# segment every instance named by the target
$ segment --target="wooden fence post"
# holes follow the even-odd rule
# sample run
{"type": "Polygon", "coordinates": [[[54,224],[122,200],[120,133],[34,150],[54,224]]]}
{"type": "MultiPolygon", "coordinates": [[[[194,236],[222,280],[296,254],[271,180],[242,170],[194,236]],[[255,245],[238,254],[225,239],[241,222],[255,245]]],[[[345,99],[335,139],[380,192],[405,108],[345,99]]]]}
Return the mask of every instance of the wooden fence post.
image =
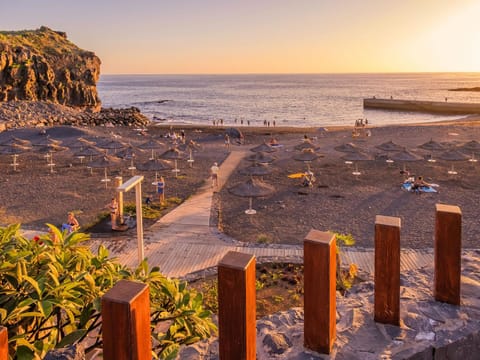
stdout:
{"type": "Polygon", "coordinates": [[[102,297],[103,360],[151,360],[152,356],[151,349],[150,316],[150,309],[149,290],[148,285],[142,283],[124,280],[121,280],[102,297]]]}
{"type": "Polygon", "coordinates": [[[462,215],[459,207],[450,205],[436,204],[435,242],[434,249],[434,294],[435,300],[444,302],[460,306],[461,263],[461,229],[462,215]]]}
{"type": "Polygon", "coordinates": [[[8,348],[8,335],[7,328],[5,327],[0,327],[0,359],[8,359],[8,353],[9,355],[8,348]]]}
{"type": "MultiPolygon", "coordinates": [[[[123,192],[117,192],[116,195],[118,207],[118,216],[120,224],[123,225],[124,223],[124,209],[123,192]]],[[[121,186],[123,182],[123,178],[120,176],[116,176],[114,180],[115,182],[115,188],[117,188],[121,186]]]]}
{"type": "Polygon", "coordinates": [[[396,325],[400,325],[400,232],[401,222],[401,218],[377,215],[375,223],[375,272],[374,279],[375,283],[374,300],[374,321],[382,323],[396,325]]]}
{"type": "Polygon", "coordinates": [[[336,239],[334,234],[327,232],[323,232],[311,229],[304,240],[304,339],[305,347],[321,353],[329,354],[333,347],[336,336],[336,239]]]}
{"type": "Polygon", "coordinates": [[[229,251],[218,264],[218,301],[219,309],[218,313],[219,317],[219,358],[231,360],[235,359],[252,360],[256,358],[256,294],[255,281],[256,277],[255,260],[254,255],[246,254],[238,252],[229,251]]]}

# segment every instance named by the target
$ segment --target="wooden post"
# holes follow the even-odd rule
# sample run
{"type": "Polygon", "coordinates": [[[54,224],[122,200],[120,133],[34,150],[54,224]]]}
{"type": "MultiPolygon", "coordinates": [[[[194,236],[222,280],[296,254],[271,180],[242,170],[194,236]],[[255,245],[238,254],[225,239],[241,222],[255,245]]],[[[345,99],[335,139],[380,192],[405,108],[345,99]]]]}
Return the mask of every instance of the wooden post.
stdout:
{"type": "Polygon", "coordinates": [[[375,267],[374,318],[376,322],[395,325],[400,325],[400,232],[401,222],[400,218],[377,215],[375,223],[375,267]]]}
{"type": "MultiPolygon", "coordinates": [[[[117,192],[117,199],[118,207],[119,215],[118,213],[120,224],[123,225],[124,223],[124,219],[123,215],[124,213],[124,209],[123,192],[117,192]]],[[[114,180],[115,180],[115,188],[117,188],[121,186],[123,182],[123,178],[121,176],[117,176],[114,180]]]]}
{"type": "Polygon", "coordinates": [[[135,185],[136,207],[137,229],[137,237],[138,257],[139,265],[145,258],[144,254],[144,250],[143,227],[143,220],[142,197],[141,182],[139,182],[135,185]]]}
{"type": "Polygon", "coordinates": [[[435,300],[444,302],[460,306],[461,263],[461,229],[462,215],[459,207],[455,206],[436,204],[435,244],[434,247],[434,294],[435,300]]]}
{"type": "Polygon", "coordinates": [[[304,240],[304,339],[305,347],[318,352],[326,354],[330,353],[333,347],[336,336],[336,239],[334,234],[327,232],[323,232],[311,229],[304,240]]]}
{"type": "Polygon", "coordinates": [[[121,280],[102,297],[103,360],[150,360],[152,357],[151,349],[150,318],[150,310],[149,289],[147,285],[142,283],[124,280],[121,280]]]}
{"type": "Polygon", "coordinates": [[[232,359],[252,360],[256,358],[256,294],[255,281],[256,277],[255,260],[254,255],[246,254],[238,252],[229,251],[218,264],[218,279],[219,331],[219,355],[220,359],[232,359]]]}
{"type": "Polygon", "coordinates": [[[5,327],[0,327],[0,359],[8,359],[8,353],[9,355],[8,348],[8,335],[7,328],[5,327]]]}

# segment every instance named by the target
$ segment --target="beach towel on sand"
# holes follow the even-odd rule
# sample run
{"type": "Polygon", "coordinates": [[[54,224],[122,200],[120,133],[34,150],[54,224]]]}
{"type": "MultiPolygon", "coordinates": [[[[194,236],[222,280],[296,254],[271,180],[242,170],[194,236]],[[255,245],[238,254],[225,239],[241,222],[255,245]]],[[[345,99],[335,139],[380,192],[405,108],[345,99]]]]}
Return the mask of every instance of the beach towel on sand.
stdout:
{"type": "Polygon", "coordinates": [[[301,173],[297,173],[289,174],[288,177],[292,179],[296,179],[301,178],[306,174],[303,172],[301,173]]]}
{"type": "MultiPolygon", "coordinates": [[[[437,191],[434,187],[430,186],[421,186],[419,189],[420,192],[431,193],[437,193],[437,191]]],[[[402,184],[402,188],[408,191],[412,191],[412,183],[407,182],[402,184]]]]}

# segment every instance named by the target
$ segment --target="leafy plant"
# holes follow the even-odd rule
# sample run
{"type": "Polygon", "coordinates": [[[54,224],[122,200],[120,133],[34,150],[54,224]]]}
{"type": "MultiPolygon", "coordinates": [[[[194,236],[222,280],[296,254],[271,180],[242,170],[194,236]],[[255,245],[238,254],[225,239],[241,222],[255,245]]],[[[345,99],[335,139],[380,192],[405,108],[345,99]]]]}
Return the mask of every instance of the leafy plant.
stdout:
{"type": "Polygon", "coordinates": [[[272,243],[272,238],[267,234],[261,233],[257,235],[257,242],[263,244],[267,244],[272,243]]]}
{"type": "Polygon", "coordinates": [[[358,271],[358,267],[354,264],[350,264],[347,269],[342,268],[342,263],[341,256],[342,252],[341,250],[343,246],[351,246],[355,244],[355,240],[351,234],[335,233],[336,239],[336,260],[337,265],[336,270],[336,285],[337,289],[343,293],[348,290],[352,286],[355,279],[358,271]]]}
{"type": "MultiPolygon", "coordinates": [[[[153,328],[154,349],[162,359],[169,358],[177,353],[181,344],[189,344],[209,336],[217,330],[210,317],[211,313],[204,308],[202,295],[188,289],[186,283],[169,279],[162,275],[157,267],[150,270],[146,261],[133,271],[123,266],[115,260],[110,259],[106,247],[100,246],[96,255],[82,244],[90,237],[86,234],[74,232],[70,234],[63,233],[56,227],[49,225],[51,234],[36,236],[32,241],[20,235],[20,225],[12,225],[5,228],[0,227],[0,325],[7,326],[9,333],[9,349],[12,359],[40,359],[50,350],[56,347],[61,347],[81,341],[90,333],[101,330],[101,297],[121,279],[140,281],[148,284],[150,288],[151,316],[153,328]],[[166,333],[157,330],[159,322],[168,322],[166,333]]],[[[101,346],[101,336],[96,341],[89,349],[101,346]]]]}

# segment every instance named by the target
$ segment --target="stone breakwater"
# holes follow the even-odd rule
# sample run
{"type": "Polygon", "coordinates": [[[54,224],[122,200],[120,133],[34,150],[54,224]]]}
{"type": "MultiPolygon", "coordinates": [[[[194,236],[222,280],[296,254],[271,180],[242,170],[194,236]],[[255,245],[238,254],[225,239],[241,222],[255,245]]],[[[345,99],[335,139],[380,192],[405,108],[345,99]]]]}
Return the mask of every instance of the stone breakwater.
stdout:
{"type": "Polygon", "coordinates": [[[103,108],[99,111],[92,111],[69,107],[49,102],[35,101],[9,101],[11,102],[0,103],[0,131],[18,128],[29,127],[48,127],[58,125],[85,126],[124,126],[143,127],[148,125],[150,121],[147,117],[142,114],[138,108],[133,107],[122,109],[103,108]]]}

